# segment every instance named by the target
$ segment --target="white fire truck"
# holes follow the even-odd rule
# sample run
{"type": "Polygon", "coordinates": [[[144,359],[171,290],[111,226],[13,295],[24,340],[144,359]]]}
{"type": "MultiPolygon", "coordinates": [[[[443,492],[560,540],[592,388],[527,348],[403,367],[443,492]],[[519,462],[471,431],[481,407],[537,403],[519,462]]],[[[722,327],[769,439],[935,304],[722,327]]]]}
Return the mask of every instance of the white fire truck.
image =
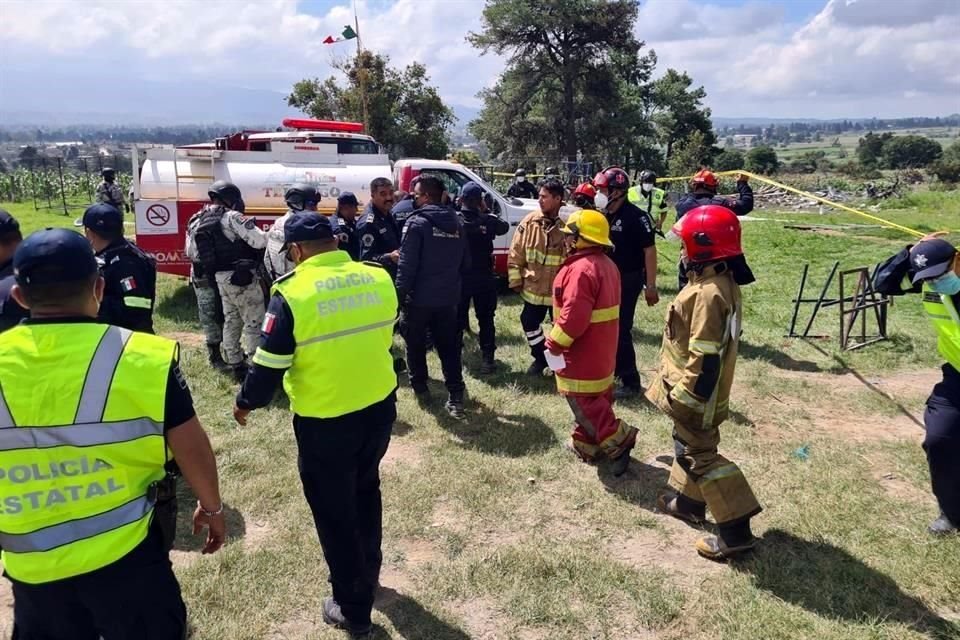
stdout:
{"type": "Polygon", "coordinates": [[[511,223],[511,234],[497,239],[495,248],[497,272],[506,273],[506,257],[512,230],[527,213],[537,208],[537,201],[508,198],[500,194],[477,174],[457,163],[424,159],[401,159],[392,166],[381,145],[363,132],[363,125],[356,123],[302,119],[284,119],[284,129],[272,132],[243,131],[206,143],[176,147],[165,145],[134,146],[132,159],[140,177],[133,187],[137,244],[156,257],[159,271],[181,275],[188,275],[189,263],[184,253],[184,235],[187,222],[208,200],[207,189],[215,180],[228,180],[237,185],[243,195],[247,214],[254,216],[264,229],[287,210],[283,197],[286,189],[294,183],[303,182],[314,184],[323,196],[318,210],[329,215],[335,210],[337,197],[344,191],[354,192],[363,208],[369,196],[369,183],[376,177],[392,177],[396,188],[409,191],[411,179],[423,172],[442,178],[452,195],[467,181],[475,181],[492,195],[495,211],[511,223]]]}

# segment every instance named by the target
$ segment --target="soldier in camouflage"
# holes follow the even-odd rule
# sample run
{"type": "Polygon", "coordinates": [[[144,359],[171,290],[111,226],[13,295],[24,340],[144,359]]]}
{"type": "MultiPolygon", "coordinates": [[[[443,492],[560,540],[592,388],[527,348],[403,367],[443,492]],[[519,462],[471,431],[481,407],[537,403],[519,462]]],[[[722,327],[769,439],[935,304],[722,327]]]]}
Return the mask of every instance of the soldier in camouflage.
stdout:
{"type": "Polygon", "coordinates": [[[296,183],[285,191],[285,201],[289,210],[282,216],[276,220],[267,232],[267,244],[264,259],[264,265],[271,282],[292,270],[295,265],[286,255],[284,248],[284,228],[287,220],[303,211],[316,211],[321,198],[319,193],[314,186],[306,183],[296,183]]]}
{"type": "MultiPolygon", "coordinates": [[[[222,356],[221,349],[224,321],[222,304],[215,278],[204,270],[203,265],[197,261],[192,261],[190,272],[190,282],[197,299],[198,315],[199,321],[203,330],[210,364],[214,368],[218,370],[226,370],[227,366],[222,356]]],[[[193,235],[200,220],[200,211],[191,217],[187,225],[187,238],[193,235]]]]}
{"type": "Polygon", "coordinates": [[[97,203],[103,203],[112,205],[120,211],[130,211],[129,207],[126,203],[121,188],[115,183],[116,173],[114,169],[109,167],[104,167],[101,173],[103,180],[98,186],[96,190],[95,199],[97,203]]]}
{"type": "Polygon", "coordinates": [[[246,374],[247,366],[244,356],[252,355],[258,344],[261,323],[264,315],[264,299],[256,274],[267,240],[265,232],[258,228],[254,219],[244,216],[242,212],[244,207],[240,191],[234,184],[224,181],[216,181],[207,192],[212,201],[201,210],[199,220],[187,237],[185,251],[191,262],[200,262],[207,273],[213,273],[223,305],[224,320],[222,345],[227,366],[231,368],[236,378],[241,382],[246,374]]]}

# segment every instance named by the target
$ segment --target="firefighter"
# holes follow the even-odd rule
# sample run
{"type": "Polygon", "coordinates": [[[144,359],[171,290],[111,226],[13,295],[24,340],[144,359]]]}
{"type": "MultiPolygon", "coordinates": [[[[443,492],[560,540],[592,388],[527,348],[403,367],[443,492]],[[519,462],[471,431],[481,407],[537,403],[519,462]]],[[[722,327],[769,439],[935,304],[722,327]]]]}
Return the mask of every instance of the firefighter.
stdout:
{"type": "Polygon", "coordinates": [[[459,215],[466,236],[470,254],[470,268],[464,273],[462,291],[458,308],[458,324],[462,334],[469,329],[469,308],[472,301],[479,328],[478,339],[482,359],[480,373],[484,375],[492,374],[495,369],[496,333],[494,321],[497,304],[497,284],[494,270],[493,247],[495,238],[507,234],[510,229],[509,223],[495,215],[484,211],[484,190],[473,181],[463,184],[460,194],[461,205],[459,215]]]}
{"type": "Polygon", "coordinates": [[[558,216],[563,203],[564,186],[556,180],[544,183],[539,192],[539,209],[530,213],[520,222],[512,239],[508,257],[508,286],[522,297],[523,303],[520,320],[533,360],[526,374],[539,376],[548,368],[545,356],[544,334],[541,326],[551,308],[553,282],[565,255],[563,223],[558,216]]]}
{"type": "Polygon", "coordinates": [[[656,187],[657,177],[656,173],[651,170],[643,170],[639,177],[640,184],[631,188],[628,192],[628,200],[646,213],[650,220],[654,222],[657,233],[662,235],[662,227],[669,210],[666,191],[656,187]]]}
{"type": "Polygon", "coordinates": [[[12,296],[12,289],[15,283],[13,271],[13,258],[16,250],[23,238],[18,221],[5,210],[0,209],[0,333],[16,325],[29,315],[27,310],[20,306],[12,296]]]}
{"type": "Polygon", "coordinates": [[[390,179],[381,177],[370,181],[370,199],[356,228],[360,239],[360,258],[364,261],[372,261],[381,264],[395,280],[396,276],[401,236],[401,228],[395,221],[390,212],[393,205],[394,191],[390,179]]]}
{"type": "Polygon", "coordinates": [[[594,209],[595,205],[596,188],[590,182],[584,182],[577,186],[573,192],[573,204],[582,209],[594,209]]]}
{"type": "Polygon", "coordinates": [[[610,225],[610,235],[615,248],[612,257],[620,270],[621,280],[621,299],[616,374],[621,382],[615,393],[618,398],[634,397],[642,393],[642,382],[638,371],[632,333],[637,303],[642,292],[647,306],[654,306],[660,301],[656,283],[657,267],[657,256],[653,223],[645,213],[627,199],[627,195],[630,187],[628,174],[618,167],[611,167],[599,173],[594,180],[598,193],[596,200],[598,209],[605,211],[610,225]]]}
{"type": "Polygon", "coordinates": [[[613,407],[614,372],[617,350],[618,319],[621,291],[619,269],[605,253],[612,245],[608,221],[602,213],[588,208],[570,214],[563,230],[569,255],[565,260],[553,284],[553,305],[555,309],[555,323],[546,340],[546,347],[551,354],[563,356],[566,366],[555,373],[558,392],[565,397],[575,418],[575,427],[572,436],[572,448],[583,461],[591,462],[605,457],[613,461],[612,471],[615,476],[621,476],[628,468],[631,450],[635,444],[637,429],[616,417],[613,407]]]}
{"type": "MultiPolygon", "coordinates": [[[[222,302],[214,273],[207,271],[202,263],[197,260],[191,260],[189,280],[197,301],[198,319],[204,334],[209,365],[216,370],[225,372],[228,368],[222,354],[223,329],[224,319],[222,302]]],[[[202,211],[198,211],[189,219],[186,229],[186,235],[188,239],[193,236],[201,219],[202,211]]]]}
{"type": "Polygon", "coordinates": [[[943,380],[935,385],[926,403],[924,418],[926,432],[923,447],[927,457],[933,492],[939,504],[940,516],[927,527],[930,533],[936,535],[956,534],[960,525],[960,468],[957,463],[960,458],[960,317],[957,312],[960,301],[960,256],[955,247],[932,233],[913,246],[904,249],[881,265],[875,277],[876,288],[881,294],[898,296],[908,293],[922,293],[922,304],[938,336],[938,351],[945,362],[942,367],[943,380]]]}
{"type": "Polygon", "coordinates": [[[67,229],[49,229],[32,234],[19,246],[14,258],[16,300],[31,311],[31,318],[0,335],[0,465],[5,471],[4,507],[0,516],[0,543],[4,573],[13,585],[14,638],[60,640],[83,638],[138,638],[162,640],[187,637],[186,611],[155,514],[156,485],[165,475],[165,463],[171,454],[178,461],[198,500],[193,516],[194,531],[207,530],[203,553],[213,553],[223,545],[226,530],[214,453],[195,412],[189,388],[178,366],[178,345],[170,340],[97,322],[97,308],[105,286],[89,243],[81,235],[67,229]]]}
{"type": "Polygon", "coordinates": [[[105,281],[105,289],[98,316],[102,322],[137,331],[153,333],[152,313],[155,302],[156,274],[156,264],[154,259],[124,237],[123,214],[111,204],[96,204],[86,209],[82,218],[75,224],[83,226],[85,234],[94,250],[105,281]]]}
{"type": "Polygon", "coordinates": [[[526,171],[522,168],[515,171],[514,178],[514,182],[509,188],[506,195],[509,197],[518,198],[536,199],[538,195],[537,189],[532,183],[528,181],[526,171]]]}
{"type": "Polygon", "coordinates": [[[717,453],[720,437],[718,426],[729,416],[729,398],[734,376],[743,313],[740,286],[755,281],[741,250],[740,220],[728,208],[717,205],[705,205],[689,211],[672,229],[685,246],[685,265],[690,284],[682,289],[668,310],[662,345],[660,368],[645,397],[672,418],[675,454],[669,484],[677,493],[660,495],[657,505],[665,513],[694,524],[705,521],[705,510],[709,508],[718,527],[719,535],[703,537],[696,542],[697,553],[707,558],[720,561],[739,554],[756,546],[749,521],[762,510],[739,466],[717,453]]]}
{"type": "Polygon", "coordinates": [[[389,350],[398,307],[394,284],[386,271],[376,266],[352,261],[345,252],[337,250],[336,219],[311,212],[294,217],[285,227],[286,247],[298,267],[275,283],[251,369],[237,397],[234,418],[244,426],[250,411],[268,405],[281,378],[290,403],[298,451],[299,476],[313,517],[330,574],[333,596],[322,601],[323,621],[359,636],[371,631],[370,616],[381,567],[382,509],[378,466],[389,445],[392,426],[396,418],[396,376],[389,350]],[[345,306],[345,296],[364,302],[345,306]]]}
{"type": "Polygon", "coordinates": [[[360,243],[357,231],[357,224],[358,200],[352,192],[344,191],[338,196],[336,214],[338,226],[338,237],[340,244],[340,249],[346,251],[354,261],[358,261],[360,257],[360,243]]]}
{"type": "Polygon", "coordinates": [[[224,317],[223,338],[223,351],[227,366],[238,381],[243,381],[247,368],[244,355],[252,355],[255,350],[264,313],[263,293],[256,275],[258,265],[262,259],[261,252],[266,246],[267,236],[256,224],[255,220],[240,213],[244,208],[240,190],[231,182],[217,181],[209,188],[210,203],[204,206],[198,223],[187,237],[185,251],[190,261],[199,261],[207,272],[213,273],[222,300],[224,317]]]}
{"type": "Polygon", "coordinates": [[[281,249],[284,243],[284,226],[289,218],[303,211],[316,211],[321,197],[314,185],[303,183],[298,183],[293,185],[285,191],[284,198],[288,208],[287,212],[273,223],[267,233],[267,243],[264,258],[264,265],[271,282],[293,269],[293,264],[286,256],[281,249]]]}
{"type": "Polygon", "coordinates": [[[470,266],[470,256],[464,230],[454,211],[440,202],[445,188],[439,178],[428,176],[422,178],[413,189],[417,208],[407,221],[400,250],[396,282],[398,299],[402,308],[401,322],[407,349],[407,364],[410,382],[419,402],[428,403],[430,398],[426,357],[429,331],[440,358],[448,399],[444,407],[450,415],[458,419],[464,418],[464,383],[462,373],[462,347],[459,333],[458,312],[464,273],[470,266]]]}
{"type": "Polygon", "coordinates": [[[116,173],[114,169],[110,167],[104,167],[101,172],[102,182],[96,187],[95,198],[96,203],[109,204],[121,211],[129,212],[130,208],[124,199],[122,189],[115,183],[116,173]]]}
{"type": "MultiPolygon", "coordinates": [[[[726,207],[739,216],[748,215],[753,209],[753,192],[746,175],[739,174],[736,179],[738,198],[732,199],[717,195],[719,181],[714,173],[703,168],[693,176],[690,182],[690,192],[680,197],[675,207],[678,221],[690,210],[697,207],[711,204],[726,207]]],[[[686,274],[682,255],[678,267],[678,281],[681,289],[686,283],[686,274]]]]}

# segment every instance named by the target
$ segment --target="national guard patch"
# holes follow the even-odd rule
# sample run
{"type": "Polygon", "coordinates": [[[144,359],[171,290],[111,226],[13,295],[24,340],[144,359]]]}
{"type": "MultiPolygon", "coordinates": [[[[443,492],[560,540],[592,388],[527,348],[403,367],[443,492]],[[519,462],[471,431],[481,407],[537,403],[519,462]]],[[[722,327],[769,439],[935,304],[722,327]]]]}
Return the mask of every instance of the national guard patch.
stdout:
{"type": "Polygon", "coordinates": [[[375,236],[371,234],[364,234],[361,239],[363,246],[368,248],[373,246],[375,240],[375,236]]]}
{"type": "Polygon", "coordinates": [[[256,223],[255,219],[251,218],[247,218],[244,222],[244,226],[246,229],[251,230],[255,228],[256,223]]]}
{"type": "Polygon", "coordinates": [[[137,286],[134,276],[129,276],[131,277],[123,278],[120,282],[124,292],[128,292],[134,290],[137,286]]]}

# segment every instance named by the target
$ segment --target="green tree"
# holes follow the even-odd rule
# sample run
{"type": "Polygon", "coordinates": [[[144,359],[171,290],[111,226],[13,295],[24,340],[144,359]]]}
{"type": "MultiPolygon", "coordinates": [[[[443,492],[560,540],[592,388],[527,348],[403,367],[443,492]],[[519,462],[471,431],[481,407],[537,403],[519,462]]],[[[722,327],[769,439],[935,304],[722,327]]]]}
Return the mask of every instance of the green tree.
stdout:
{"type": "Polygon", "coordinates": [[[745,156],[740,150],[728,149],[717,155],[713,162],[713,168],[718,171],[730,171],[743,169],[745,165],[745,156]]]}
{"type": "Polygon", "coordinates": [[[884,142],[882,149],[882,163],[885,168],[894,169],[920,168],[925,167],[940,158],[943,152],[942,147],[935,141],[923,136],[913,135],[895,136],[884,142]]]}
{"type": "Polygon", "coordinates": [[[415,156],[445,158],[449,150],[449,129],[454,119],[453,113],[443,102],[436,88],[430,85],[425,66],[415,62],[401,70],[390,67],[388,57],[363,50],[360,54],[334,65],[346,79],[344,84],[334,76],[321,81],[317,78],[301,80],[295,84],[287,98],[288,105],[296,107],[313,118],[363,121],[366,112],[367,132],[388,148],[393,156],[415,156]]]}
{"type": "Polygon", "coordinates": [[[450,160],[454,161],[466,166],[478,166],[482,164],[482,160],[477,152],[470,149],[457,149],[450,156],[450,160]]]}
{"type": "Polygon", "coordinates": [[[481,93],[485,106],[479,118],[470,127],[470,131],[489,144],[493,153],[508,151],[523,156],[528,148],[537,147],[542,155],[554,152],[572,162],[586,139],[597,138],[611,125],[611,118],[619,120],[621,130],[643,120],[638,113],[642,98],[643,86],[656,59],[637,55],[643,45],[634,38],[633,27],[637,13],[637,3],[632,0],[485,0],[480,33],[468,34],[467,40],[484,54],[491,52],[508,57],[506,69],[494,87],[481,93]],[[625,76],[628,87],[619,86],[625,76]]]}
{"type": "Polygon", "coordinates": [[[952,143],[943,153],[942,157],[929,166],[928,170],[942,182],[951,184],[960,182],[960,139],[952,143]]]}
{"type": "Polygon", "coordinates": [[[877,168],[881,163],[884,143],[893,138],[893,134],[888,132],[880,135],[869,132],[864,137],[859,139],[856,151],[857,158],[863,167],[868,168],[877,168]]]}
{"type": "Polygon", "coordinates": [[[768,146],[761,146],[750,150],[746,156],[745,165],[745,169],[751,172],[769,175],[776,173],[780,166],[780,164],[775,148],[768,146]]]}
{"type": "Polygon", "coordinates": [[[826,157],[826,152],[821,150],[811,150],[800,154],[788,164],[789,171],[793,172],[809,174],[822,169],[828,169],[830,164],[826,157]]]}
{"type": "Polygon", "coordinates": [[[707,95],[702,86],[692,89],[693,81],[686,72],[681,73],[673,69],[668,69],[665,75],[652,83],[648,115],[654,124],[659,142],[665,146],[667,162],[671,159],[674,145],[679,141],[686,139],[694,132],[700,132],[703,137],[703,142],[709,146],[717,143],[710,119],[711,110],[702,105],[702,101],[707,95]]]}
{"type": "Polygon", "coordinates": [[[710,166],[716,150],[701,131],[694,131],[678,143],[675,150],[668,163],[670,175],[679,176],[691,174],[702,168],[710,166]]]}
{"type": "Polygon", "coordinates": [[[18,154],[18,164],[23,167],[32,168],[36,162],[40,159],[41,155],[36,148],[30,145],[27,145],[22,148],[18,154]]]}

